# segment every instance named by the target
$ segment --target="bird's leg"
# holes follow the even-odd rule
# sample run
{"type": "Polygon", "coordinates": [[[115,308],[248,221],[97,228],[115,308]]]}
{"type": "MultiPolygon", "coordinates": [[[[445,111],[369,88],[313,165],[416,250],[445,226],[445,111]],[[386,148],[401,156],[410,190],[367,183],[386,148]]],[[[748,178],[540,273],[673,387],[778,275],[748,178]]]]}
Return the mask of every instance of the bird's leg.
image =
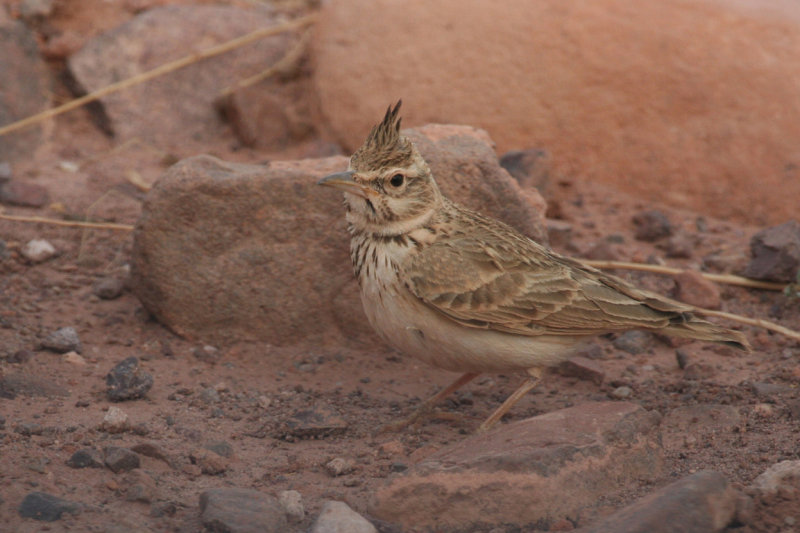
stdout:
{"type": "Polygon", "coordinates": [[[481,424],[477,430],[478,434],[489,430],[526,394],[540,382],[542,377],[542,370],[539,368],[532,368],[528,370],[529,377],[504,401],[502,405],[498,408],[481,424]]]}
{"type": "Polygon", "coordinates": [[[465,373],[452,383],[424,402],[407,417],[401,420],[382,426],[379,431],[381,433],[401,430],[413,424],[426,415],[435,405],[478,376],[478,373],[465,373]]]}

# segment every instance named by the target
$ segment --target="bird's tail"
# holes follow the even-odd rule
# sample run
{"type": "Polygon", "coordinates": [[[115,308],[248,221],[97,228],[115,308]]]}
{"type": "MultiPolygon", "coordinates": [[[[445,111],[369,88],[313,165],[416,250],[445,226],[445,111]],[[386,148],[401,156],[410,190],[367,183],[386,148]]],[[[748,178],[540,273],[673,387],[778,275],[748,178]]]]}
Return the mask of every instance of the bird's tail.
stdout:
{"type": "Polygon", "coordinates": [[[674,324],[662,330],[666,334],[678,337],[688,338],[719,343],[731,346],[750,352],[752,349],[747,339],[742,333],[692,316],[689,320],[680,323],[674,324]]]}

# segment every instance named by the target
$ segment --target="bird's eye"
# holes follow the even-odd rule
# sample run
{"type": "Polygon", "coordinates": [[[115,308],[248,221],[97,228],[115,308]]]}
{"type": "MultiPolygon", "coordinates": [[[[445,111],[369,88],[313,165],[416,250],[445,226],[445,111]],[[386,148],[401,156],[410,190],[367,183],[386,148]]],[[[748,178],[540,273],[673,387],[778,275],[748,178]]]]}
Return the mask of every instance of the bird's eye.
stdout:
{"type": "Polygon", "coordinates": [[[404,180],[404,176],[401,174],[394,174],[389,181],[390,185],[394,187],[399,187],[403,184],[404,180]]]}

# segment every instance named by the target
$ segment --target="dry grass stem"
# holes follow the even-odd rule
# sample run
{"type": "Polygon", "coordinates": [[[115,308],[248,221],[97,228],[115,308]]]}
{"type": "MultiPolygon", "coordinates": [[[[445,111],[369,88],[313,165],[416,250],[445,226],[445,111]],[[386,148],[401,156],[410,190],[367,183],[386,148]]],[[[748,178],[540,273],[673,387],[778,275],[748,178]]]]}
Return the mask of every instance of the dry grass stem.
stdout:
{"type": "Polygon", "coordinates": [[[800,332],[795,331],[770,321],[756,318],[752,318],[726,312],[720,311],[697,308],[697,313],[706,316],[711,316],[721,318],[740,323],[754,326],[779,333],[800,342],[800,332]]]}
{"type": "Polygon", "coordinates": [[[133,231],[134,227],[133,225],[114,223],[98,222],[76,221],[72,221],[53,219],[42,217],[9,215],[0,213],[0,219],[20,222],[45,224],[66,227],[101,229],[120,231],[133,231]]]}
{"type": "MultiPolygon", "coordinates": [[[[582,263],[595,268],[604,269],[621,269],[642,271],[668,275],[678,275],[685,271],[685,269],[640,263],[617,261],[593,260],[581,260],[582,263]]],[[[704,278],[714,282],[740,286],[751,288],[782,291],[786,288],[785,284],[756,280],[739,276],[727,274],[717,274],[698,272],[704,278]]]]}
{"type": "Polygon", "coordinates": [[[312,24],[316,18],[316,14],[311,14],[271,27],[257,30],[245,35],[196,53],[165,64],[143,73],[112,84],[62,105],[42,112],[10,124],[0,127],[0,136],[19,129],[35,124],[77,108],[108,95],[139,84],[214,56],[220,55],[258,40],[281,33],[295,30],[312,24]]]}

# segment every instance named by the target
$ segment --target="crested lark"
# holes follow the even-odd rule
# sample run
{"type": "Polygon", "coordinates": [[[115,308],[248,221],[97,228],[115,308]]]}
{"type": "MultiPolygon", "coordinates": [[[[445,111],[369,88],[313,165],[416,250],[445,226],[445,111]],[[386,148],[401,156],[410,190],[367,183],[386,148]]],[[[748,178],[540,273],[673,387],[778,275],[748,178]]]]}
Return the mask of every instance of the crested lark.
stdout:
{"type": "Polygon", "coordinates": [[[526,380],[478,429],[489,429],[540,380],[543,370],[566,360],[577,343],[597,334],[638,329],[749,348],[746,338],[740,333],[697,318],[689,306],[637,288],[619,278],[604,273],[553,252],[498,221],[455,204],[442,195],[427,164],[411,141],[400,135],[399,101],[385,116],[351,158],[348,171],[325,177],[318,183],[344,191],[346,215],[351,235],[351,257],[360,288],[363,306],[370,324],[389,344],[436,367],[464,373],[458,380],[422,405],[416,415],[484,372],[527,372],[526,380]]]}

